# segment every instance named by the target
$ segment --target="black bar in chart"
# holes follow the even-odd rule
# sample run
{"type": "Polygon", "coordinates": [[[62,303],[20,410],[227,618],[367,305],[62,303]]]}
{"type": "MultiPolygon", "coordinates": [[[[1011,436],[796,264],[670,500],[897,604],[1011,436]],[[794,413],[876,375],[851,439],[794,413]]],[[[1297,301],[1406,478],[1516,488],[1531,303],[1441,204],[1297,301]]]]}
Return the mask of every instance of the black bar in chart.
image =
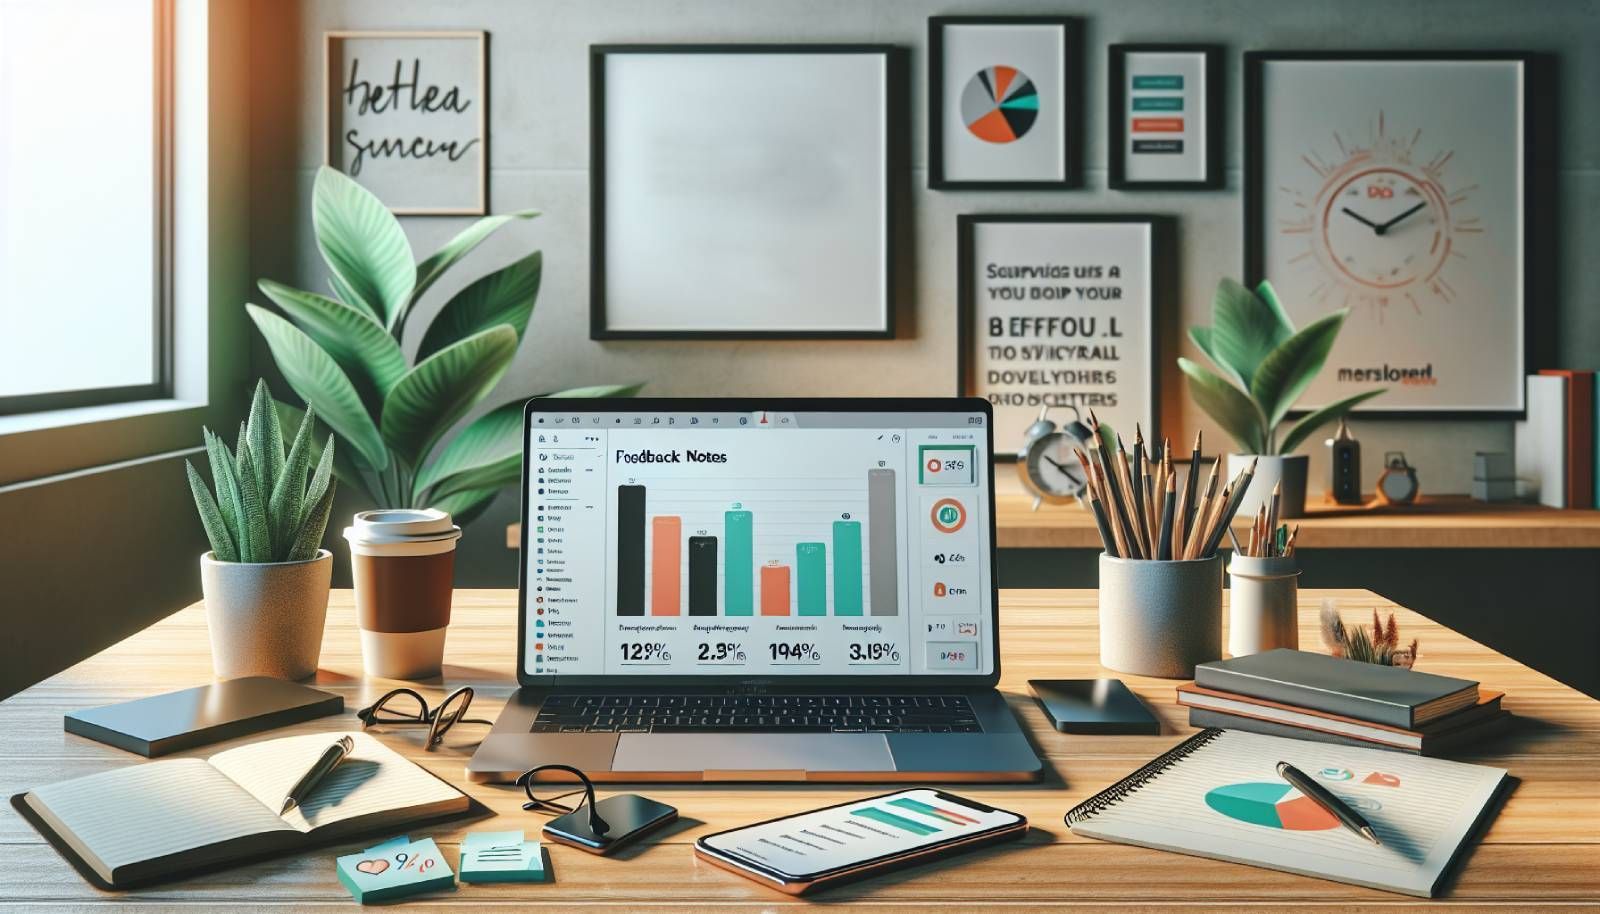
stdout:
{"type": "Polygon", "coordinates": [[[645,613],[645,538],[646,488],[641,485],[620,485],[618,489],[617,510],[617,615],[622,616],[639,616],[645,613]]]}
{"type": "Polygon", "coordinates": [[[714,536],[697,535],[688,537],[688,572],[689,616],[716,616],[718,612],[717,600],[718,580],[718,539],[714,536]]]}

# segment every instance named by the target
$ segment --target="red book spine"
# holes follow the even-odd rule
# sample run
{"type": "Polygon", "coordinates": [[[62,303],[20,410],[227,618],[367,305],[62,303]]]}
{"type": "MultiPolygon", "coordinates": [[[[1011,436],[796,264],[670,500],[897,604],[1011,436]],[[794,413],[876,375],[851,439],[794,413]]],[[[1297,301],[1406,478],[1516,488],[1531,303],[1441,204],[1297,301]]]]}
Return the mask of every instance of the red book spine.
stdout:
{"type": "Polygon", "coordinates": [[[1589,370],[1543,369],[1539,373],[1543,375],[1560,376],[1567,379],[1566,416],[1567,450],[1566,503],[1571,508],[1585,508],[1595,505],[1595,371],[1589,370]]]}

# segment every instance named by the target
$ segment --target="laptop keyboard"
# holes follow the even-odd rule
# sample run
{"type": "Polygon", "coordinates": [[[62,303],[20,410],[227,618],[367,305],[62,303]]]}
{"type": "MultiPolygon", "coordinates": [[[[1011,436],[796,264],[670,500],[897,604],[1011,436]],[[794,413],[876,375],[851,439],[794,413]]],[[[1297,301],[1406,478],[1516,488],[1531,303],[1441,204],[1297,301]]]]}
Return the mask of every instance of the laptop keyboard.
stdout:
{"type": "Polygon", "coordinates": [[[983,732],[968,698],[962,695],[868,696],[675,695],[661,696],[569,695],[551,695],[543,703],[531,729],[533,733],[622,732],[659,733],[722,732],[857,733],[870,732],[983,732]]]}

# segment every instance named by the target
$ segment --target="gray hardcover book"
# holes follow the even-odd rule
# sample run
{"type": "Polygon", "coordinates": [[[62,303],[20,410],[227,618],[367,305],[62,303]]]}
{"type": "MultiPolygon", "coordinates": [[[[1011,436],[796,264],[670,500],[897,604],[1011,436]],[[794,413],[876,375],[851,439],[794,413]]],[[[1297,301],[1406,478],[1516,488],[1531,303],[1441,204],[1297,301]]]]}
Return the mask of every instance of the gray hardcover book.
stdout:
{"type": "Polygon", "coordinates": [[[1479,683],[1400,668],[1352,661],[1304,651],[1281,649],[1197,665],[1194,682],[1203,687],[1409,729],[1476,703],[1479,683]]]}
{"type": "Polygon", "coordinates": [[[1468,749],[1474,749],[1503,732],[1509,726],[1511,719],[1509,712],[1501,711],[1477,724],[1437,736],[1424,738],[1419,748],[1411,748],[1298,727],[1292,725],[1199,708],[1190,708],[1189,723],[1190,727],[1239,730],[1267,735],[1347,746],[1378,749],[1415,755],[1438,756],[1468,749]]]}

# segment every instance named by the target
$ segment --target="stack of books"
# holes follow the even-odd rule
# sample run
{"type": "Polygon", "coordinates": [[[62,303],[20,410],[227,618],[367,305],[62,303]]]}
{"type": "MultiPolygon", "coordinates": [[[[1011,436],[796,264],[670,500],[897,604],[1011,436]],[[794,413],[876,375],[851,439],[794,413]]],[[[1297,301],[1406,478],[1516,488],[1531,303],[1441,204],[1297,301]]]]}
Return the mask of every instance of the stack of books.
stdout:
{"type": "Polygon", "coordinates": [[[1243,730],[1263,734],[1435,756],[1472,751],[1508,725],[1511,715],[1500,707],[1504,693],[1480,689],[1479,683],[1401,668],[1357,662],[1309,652],[1281,649],[1196,666],[1195,682],[1178,687],[1178,702],[1190,708],[1190,726],[1243,730]]]}

